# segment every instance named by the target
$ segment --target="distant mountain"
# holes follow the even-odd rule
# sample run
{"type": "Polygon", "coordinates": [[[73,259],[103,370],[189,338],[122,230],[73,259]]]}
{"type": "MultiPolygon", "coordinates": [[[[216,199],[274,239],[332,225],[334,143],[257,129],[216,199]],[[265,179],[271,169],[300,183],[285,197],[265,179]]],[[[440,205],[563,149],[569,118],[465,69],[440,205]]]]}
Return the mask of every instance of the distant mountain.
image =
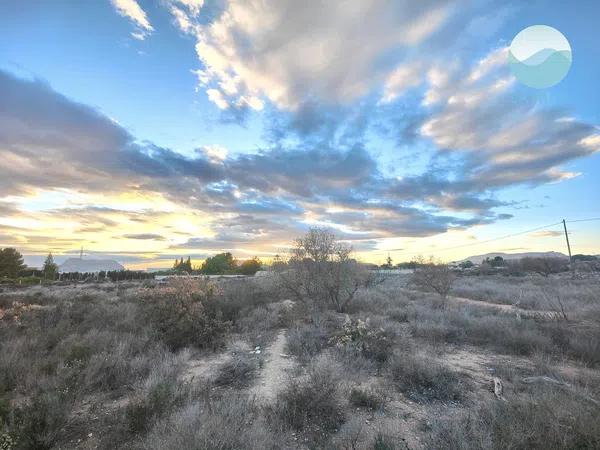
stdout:
{"type": "Polygon", "coordinates": [[[59,272],[89,272],[112,271],[119,271],[125,269],[121,264],[113,260],[84,259],[76,258],[70,258],[59,266],[59,272]]]}
{"type": "Polygon", "coordinates": [[[506,260],[517,259],[528,257],[539,257],[562,258],[568,258],[568,256],[562,253],[550,251],[551,252],[536,252],[514,253],[503,253],[501,252],[478,255],[471,256],[464,259],[462,261],[470,260],[473,264],[479,264],[487,258],[493,259],[497,256],[499,256],[506,260]]]}

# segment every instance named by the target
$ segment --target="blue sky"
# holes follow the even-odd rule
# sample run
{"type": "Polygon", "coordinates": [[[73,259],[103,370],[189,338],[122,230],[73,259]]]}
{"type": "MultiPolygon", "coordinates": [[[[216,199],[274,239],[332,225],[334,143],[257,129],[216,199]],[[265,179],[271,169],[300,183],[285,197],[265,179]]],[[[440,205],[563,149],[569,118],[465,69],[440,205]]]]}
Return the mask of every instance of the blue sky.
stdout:
{"type": "MultiPolygon", "coordinates": [[[[189,253],[196,259],[227,249],[242,257],[274,255],[310,225],[331,226],[354,245],[361,259],[379,261],[389,253],[398,261],[417,253],[436,254],[436,249],[470,244],[466,248],[437,255],[449,260],[494,250],[564,250],[564,244],[555,233],[528,235],[492,244],[471,244],[561,220],[600,217],[594,193],[600,192],[600,116],[598,3],[590,0],[568,4],[558,1],[514,2],[474,1],[365,1],[333,2],[177,0],[101,0],[82,3],[66,1],[3,2],[0,6],[0,114],[0,212],[0,245],[13,245],[31,257],[52,251],[66,256],[84,246],[91,253],[119,258],[133,267],[165,265],[165,260],[189,253]],[[559,29],[571,43],[574,62],[567,77],[553,88],[534,91],[511,77],[504,53],[517,32],[536,23],[559,29]]],[[[575,251],[600,254],[598,222],[572,224],[575,251]]]]}

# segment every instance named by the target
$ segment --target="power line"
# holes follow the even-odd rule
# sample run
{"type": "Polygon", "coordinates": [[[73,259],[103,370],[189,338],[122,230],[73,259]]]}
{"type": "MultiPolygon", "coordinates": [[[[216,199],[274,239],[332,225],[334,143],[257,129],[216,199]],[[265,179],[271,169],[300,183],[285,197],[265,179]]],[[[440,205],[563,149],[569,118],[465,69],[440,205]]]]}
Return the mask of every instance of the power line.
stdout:
{"type": "Polygon", "coordinates": [[[591,218],[587,219],[573,220],[572,221],[568,220],[565,222],[570,223],[587,222],[592,221],[596,221],[600,220],[600,217],[596,218],[591,218]]]}
{"type": "MultiPolygon", "coordinates": [[[[440,252],[458,249],[462,248],[475,246],[504,239],[512,237],[537,231],[555,226],[561,225],[563,221],[560,221],[555,223],[549,224],[534,228],[522,231],[501,236],[481,241],[465,244],[439,249],[433,249],[432,251],[436,252],[440,252]]],[[[397,256],[410,255],[421,254],[425,252],[408,252],[395,255],[397,256]]]]}
{"type": "MultiPolygon", "coordinates": [[[[481,241],[449,247],[438,249],[432,249],[433,252],[441,252],[463,248],[475,246],[487,243],[505,239],[545,229],[563,224],[564,222],[560,221],[555,223],[545,225],[522,231],[501,236],[481,241]]],[[[569,223],[574,223],[595,221],[599,221],[600,217],[595,218],[579,219],[565,222],[569,223]]],[[[394,256],[416,255],[424,253],[423,250],[419,252],[405,252],[397,254],[394,256]]],[[[377,254],[384,254],[382,251],[377,254]]]]}

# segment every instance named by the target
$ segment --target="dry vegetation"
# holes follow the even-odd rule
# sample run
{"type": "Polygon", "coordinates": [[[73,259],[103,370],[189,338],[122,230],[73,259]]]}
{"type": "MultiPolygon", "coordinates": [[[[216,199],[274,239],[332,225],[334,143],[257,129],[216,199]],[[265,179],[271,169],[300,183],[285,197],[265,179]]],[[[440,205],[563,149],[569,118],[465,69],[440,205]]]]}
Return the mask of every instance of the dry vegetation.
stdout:
{"type": "Polygon", "coordinates": [[[113,283],[36,287],[0,293],[0,449],[100,448],[163,449],[407,449],[457,449],[600,448],[600,281],[592,277],[572,280],[569,274],[531,277],[494,276],[458,277],[448,292],[429,292],[429,284],[397,276],[375,283],[335,244],[324,255],[303,256],[280,270],[285,275],[213,282],[185,279],[164,285],[148,282],[117,286],[113,283]],[[292,278],[299,264],[302,277],[318,272],[318,279],[303,278],[310,286],[292,278]],[[540,313],[555,310],[558,297],[566,316],[540,313]],[[493,378],[500,380],[503,388],[500,399],[495,396],[493,378]]]}

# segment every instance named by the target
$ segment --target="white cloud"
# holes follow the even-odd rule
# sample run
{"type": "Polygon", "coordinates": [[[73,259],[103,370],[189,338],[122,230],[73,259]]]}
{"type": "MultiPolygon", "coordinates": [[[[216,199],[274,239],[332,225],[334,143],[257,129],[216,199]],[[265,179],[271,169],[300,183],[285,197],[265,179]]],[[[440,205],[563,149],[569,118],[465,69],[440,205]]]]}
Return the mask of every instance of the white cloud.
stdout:
{"type": "Polygon", "coordinates": [[[224,147],[220,145],[208,145],[201,148],[200,151],[208,157],[210,161],[215,162],[222,162],[227,159],[228,154],[228,150],[224,147]]]}
{"type": "Polygon", "coordinates": [[[401,65],[390,74],[387,79],[384,86],[384,93],[382,98],[382,102],[385,103],[391,102],[408,89],[419,85],[423,82],[424,76],[424,64],[420,61],[409,64],[405,64],[401,65]]]}
{"type": "Polygon", "coordinates": [[[221,109],[228,109],[230,105],[224,96],[222,92],[216,89],[208,89],[206,92],[209,99],[211,101],[221,109]]]}
{"type": "Polygon", "coordinates": [[[527,98],[515,98],[515,90],[518,85],[508,68],[507,48],[501,48],[491,52],[479,61],[470,69],[462,70],[458,67],[443,74],[430,72],[428,89],[424,103],[435,107],[421,128],[421,134],[430,139],[441,149],[461,152],[466,155],[471,166],[470,180],[478,180],[482,187],[506,186],[515,183],[533,183],[559,181],[575,177],[577,173],[565,172],[560,169],[560,165],[572,159],[591,154],[600,147],[600,140],[594,129],[589,125],[573,119],[565,120],[564,115],[544,107],[527,98]]]}
{"type": "Polygon", "coordinates": [[[452,0],[402,1],[391,2],[384,0],[335,2],[283,0],[230,0],[221,15],[208,25],[200,25],[197,19],[197,9],[179,7],[172,0],[171,8],[176,24],[182,31],[195,35],[197,39],[196,51],[204,67],[199,73],[199,80],[213,93],[209,95],[222,109],[225,103],[229,105],[244,105],[256,109],[262,108],[263,102],[259,100],[265,98],[281,108],[294,109],[307,99],[316,98],[323,101],[347,103],[368,93],[389,79],[388,93],[390,98],[398,93],[400,80],[389,81],[390,74],[405,57],[406,51],[411,47],[424,42],[446,22],[452,0]]]}
{"type": "Polygon", "coordinates": [[[129,19],[134,24],[138,30],[130,34],[136,39],[142,40],[154,30],[149,21],[145,12],[144,11],[135,0],[111,0],[111,2],[118,14],[129,19]]]}
{"type": "Polygon", "coordinates": [[[204,0],[168,0],[168,8],[174,19],[176,26],[185,33],[190,34],[194,34],[200,30],[196,20],[200,13],[200,11],[204,4],[204,0]]]}

